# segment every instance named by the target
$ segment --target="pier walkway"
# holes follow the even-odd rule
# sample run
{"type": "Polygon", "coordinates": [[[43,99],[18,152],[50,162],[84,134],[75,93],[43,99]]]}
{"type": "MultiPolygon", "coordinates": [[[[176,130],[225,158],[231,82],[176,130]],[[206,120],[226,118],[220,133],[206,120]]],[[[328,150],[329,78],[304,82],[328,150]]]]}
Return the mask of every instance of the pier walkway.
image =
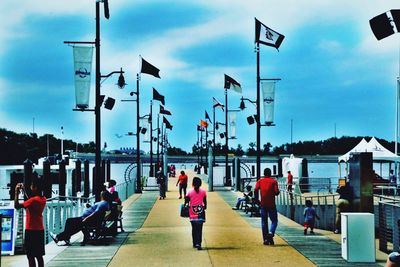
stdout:
{"type": "MultiPolygon", "coordinates": [[[[80,246],[82,235],[76,235],[75,240],[71,246],[57,246],[52,242],[46,246],[46,266],[129,266],[281,266],[383,266],[387,255],[377,252],[377,263],[369,264],[360,264],[348,263],[341,258],[341,250],[339,240],[340,236],[317,229],[315,235],[303,236],[303,227],[279,215],[279,223],[274,246],[266,246],[262,245],[260,218],[252,218],[240,211],[235,211],[231,209],[235,202],[238,195],[230,191],[208,192],[208,208],[206,213],[207,221],[204,225],[203,234],[203,250],[199,251],[192,248],[191,237],[191,226],[188,219],[179,217],[179,206],[182,202],[175,186],[176,179],[171,178],[169,184],[169,191],[165,200],[158,200],[158,191],[146,191],[141,194],[136,194],[124,202],[123,224],[125,232],[118,234],[116,238],[106,239],[105,244],[80,246]]],[[[18,256],[2,257],[2,266],[27,266],[26,256],[18,256]]],[[[190,182],[195,173],[188,172],[190,182]]],[[[207,189],[207,184],[203,184],[203,188],[207,189]]]]}

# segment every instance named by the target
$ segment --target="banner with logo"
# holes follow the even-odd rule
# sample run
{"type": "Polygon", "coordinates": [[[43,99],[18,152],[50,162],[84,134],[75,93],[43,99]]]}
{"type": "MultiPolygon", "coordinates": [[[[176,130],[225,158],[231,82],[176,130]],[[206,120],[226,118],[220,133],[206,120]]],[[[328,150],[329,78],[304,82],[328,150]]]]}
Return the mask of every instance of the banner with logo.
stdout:
{"type": "Polygon", "coordinates": [[[230,136],[231,138],[235,138],[236,136],[236,114],[235,112],[231,112],[230,114],[229,112],[229,120],[230,132],[230,136]]]}
{"type": "Polygon", "coordinates": [[[274,112],[275,92],[275,83],[277,82],[262,82],[263,103],[264,115],[264,119],[266,124],[272,124],[274,120],[274,112]]]}
{"type": "Polygon", "coordinates": [[[89,107],[90,85],[91,79],[91,75],[93,52],[93,47],[85,46],[73,46],[74,64],[75,88],[76,103],[76,107],[79,108],[84,109],[89,107]]]}

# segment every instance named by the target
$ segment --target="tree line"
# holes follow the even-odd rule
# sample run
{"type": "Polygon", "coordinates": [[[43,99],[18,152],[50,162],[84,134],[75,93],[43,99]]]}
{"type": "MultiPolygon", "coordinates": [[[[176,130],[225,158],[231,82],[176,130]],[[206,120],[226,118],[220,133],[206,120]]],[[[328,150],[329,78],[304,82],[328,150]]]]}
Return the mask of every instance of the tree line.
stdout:
{"type": "MultiPolygon", "coordinates": [[[[35,133],[18,133],[0,128],[0,165],[22,164],[28,158],[34,162],[37,162],[38,158],[44,157],[48,155],[52,156],[56,154],[60,154],[61,148],[61,139],[56,138],[50,134],[39,136],[35,133]]],[[[310,155],[340,155],[349,151],[365,137],[368,142],[371,137],[359,136],[356,137],[344,136],[339,138],[331,138],[319,141],[300,141],[292,144],[286,143],[278,146],[274,146],[270,143],[263,144],[261,148],[262,155],[267,156],[277,156],[281,154],[310,155]]],[[[71,140],[63,140],[64,151],[70,150],[85,153],[95,153],[95,142],[90,142],[86,144],[77,143],[71,140]]],[[[256,156],[256,144],[251,141],[246,149],[239,143],[236,148],[229,148],[229,153],[238,156],[256,156]]],[[[192,151],[188,152],[178,147],[168,147],[168,155],[197,155],[200,153],[207,154],[206,149],[195,144],[192,148],[192,151]]],[[[216,156],[225,155],[224,144],[217,143],[214,150],[216,156]]],[[[387,140],[376,138],[382,145],[393,152],[395,143],[386,141],[387,140]]],[[[114,150],[113,153],[123,153],[118,150],[114,150]]],[[[104,148],[107,147],[105,143],[104,148]]]]}

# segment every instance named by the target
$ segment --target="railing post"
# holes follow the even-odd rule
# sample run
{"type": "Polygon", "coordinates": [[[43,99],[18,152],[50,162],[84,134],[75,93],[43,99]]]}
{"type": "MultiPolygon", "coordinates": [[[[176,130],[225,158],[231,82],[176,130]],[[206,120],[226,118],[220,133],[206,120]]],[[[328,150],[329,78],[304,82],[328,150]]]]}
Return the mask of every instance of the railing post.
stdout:
{"type": "Polygon", "coordinates": [[[61,160],[59,164],[59,196],[66,196],[66,165],[64,160],[61,160]]]}

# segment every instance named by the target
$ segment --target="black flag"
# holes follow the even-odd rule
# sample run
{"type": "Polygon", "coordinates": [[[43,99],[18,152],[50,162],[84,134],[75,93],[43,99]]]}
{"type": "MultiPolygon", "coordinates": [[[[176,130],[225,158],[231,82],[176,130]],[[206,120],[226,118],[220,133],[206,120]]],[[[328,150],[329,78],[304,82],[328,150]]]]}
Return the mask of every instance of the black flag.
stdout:
{"type": "Polygon", "coordinates": [[[143,73],[149,74],[155,77],[160,78],[159,73],[160,70],[142,58],[141,73],[143,73]]]}
{"type": "Polygon", "coordinates": [[[210,118],[206,110],[205,113],[205,118],[207,121],[208,119],[210,123],[212,123],[210,118]]]}
{"type": "Polygon", "coordinates": [[[269,46],[274,47],[277,49],[279,48],[285,36],[273,30],[262,23],[259,20],[255,19],[255,41],[256,43],[260,43],[269,46]]]}
{"type": "Polygon", "coordinates": [[[160,101],[163,104],[161,105],[165,105],[165,97],[163,95],[159,94],[157,90],[154,87],[153,89],[153,99],[156,100],[160,101]]]}
{"type": "Polygon", "coordinates": [[[165,124],[166,128],[172,130],[173,127],[168,120],[164,117],[163,118],[163,123],[165,124]]]}
{"type": "Polygon", "coordinates": [[[160,109],[159,113],[162,114],[168,115],[172,115],[170,111],[165,109],[162,105],[160,105],[160,109]]]}

